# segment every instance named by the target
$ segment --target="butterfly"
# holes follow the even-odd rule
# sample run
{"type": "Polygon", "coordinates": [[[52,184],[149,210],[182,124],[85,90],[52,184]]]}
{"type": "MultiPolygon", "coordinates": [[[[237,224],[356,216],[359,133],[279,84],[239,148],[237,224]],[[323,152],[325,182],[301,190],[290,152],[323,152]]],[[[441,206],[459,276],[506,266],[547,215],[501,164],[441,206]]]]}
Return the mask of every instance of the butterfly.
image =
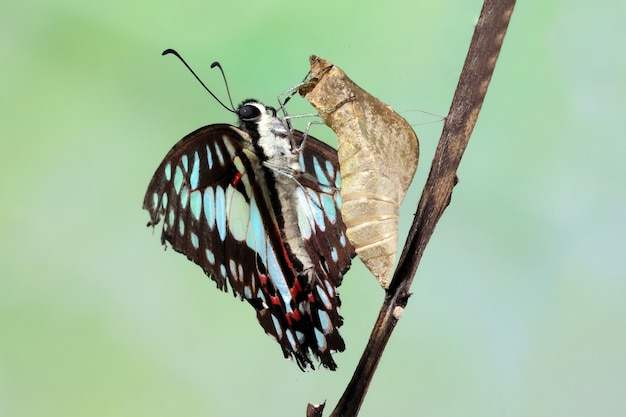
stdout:
{"type": "Polygon", "coordinates": [[[142,205],[150,214],[149,226],[156,226],[163,219],[161,242],[198,264],[223,292],[230,286],[234,295],[252,305],[265,332],[279,343],[286,358],[294,358],[302,370],[314,368],[311,353],[326,368],[334,370],[337,366],[330,354],[346,349],[338,330],[343,321],[338,309],[341,303],[336,290],[355,255],[354,249],[347,240],[340,210],[342,202],[339,192],[341,181],[336,150],[313,137],[291,128],[286,119],[277,116],[276,109],[249,98],[234,109],[240,122],[238,127],[227,124],[214,124],[203,127],[184,137],[167,154],[152,177],[142,205]]]}

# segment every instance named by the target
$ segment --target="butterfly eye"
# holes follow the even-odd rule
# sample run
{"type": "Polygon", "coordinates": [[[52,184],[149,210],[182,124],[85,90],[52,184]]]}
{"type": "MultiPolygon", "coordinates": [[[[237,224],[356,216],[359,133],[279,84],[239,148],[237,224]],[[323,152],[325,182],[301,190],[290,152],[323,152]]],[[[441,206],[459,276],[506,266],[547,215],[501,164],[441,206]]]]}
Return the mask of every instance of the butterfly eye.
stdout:
{"type": "Polygon", "coordinates": [[[259,108],[255,106],[251,105],[242,105],[238,110],[238,114],[241,119],[247,121],[256,119],[261,116],[261,112],[259,108]]]}

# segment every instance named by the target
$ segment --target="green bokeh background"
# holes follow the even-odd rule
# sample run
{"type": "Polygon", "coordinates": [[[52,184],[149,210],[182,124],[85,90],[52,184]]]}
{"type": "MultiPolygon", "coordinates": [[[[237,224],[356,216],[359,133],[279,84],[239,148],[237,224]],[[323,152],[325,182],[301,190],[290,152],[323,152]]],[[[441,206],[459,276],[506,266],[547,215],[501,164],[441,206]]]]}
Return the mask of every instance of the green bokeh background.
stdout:
{"type": "MultiPolygon", "coordinates": [[[[263,333],[249,307],[218,291],[196,266],[172,251],[163,252],[157,234],[144,227],[149,217],[140,207],[147,183],[164,154],[181,136],[205,124],[233,121],[173,57],[160,57],[163,48],[177,47],[222,98],[224,87],[209,63],[219,59],[226,69],[235,101],[252,96],[269,103],[305,76],[311,52],[335,62],[363,87],[398,110],[414,124],[421,141],[421,166],[402,210],[402,234],[407,232],[443,124],[415,110],[446,114],[481,5],[479,0],[439,2],[298,1],[106,2],[4,0],[0,8],[0,416],[303,416],[306,403],[326,401],[334,407],[356,364],[384,294],[357,260],[341,286],[346,352],[336,355],[340,370],[301,373],[293,363],[283,360],[279,347],[263,333]]],[[[626,53],[626,4],[622,0],[534,2],[518,3],[480,118],[459,171],[460,182],[423,258],[408,307],[392,338],[362,409],[361,416],[622,416],[626,411],[626,163],[626,53]]],[[[291,114],[311,111],[303,98],[290,101],[291,114]]],[[[315,136],[334,142],[331,131],[315,126],[315,136]]]]}

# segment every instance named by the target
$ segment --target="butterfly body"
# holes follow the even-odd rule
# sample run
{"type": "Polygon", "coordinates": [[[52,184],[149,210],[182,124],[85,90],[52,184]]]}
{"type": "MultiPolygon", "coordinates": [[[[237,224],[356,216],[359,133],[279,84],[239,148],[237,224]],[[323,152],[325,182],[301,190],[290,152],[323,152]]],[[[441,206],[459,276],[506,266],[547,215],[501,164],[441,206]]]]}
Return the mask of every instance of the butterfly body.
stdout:
{"type": "Polygon", "coordinates": [[[229,285],[236,296],[249,302],[257,312],[257,318],[266,332],[280,343],[285,357],[293,357],[302,369],[312,366],[309,352],[320,359],[324,367],[336,369],[330,353],[344,350],[344,343],[338,331],[343,321],[338,311],[340,303],[336,290],[354,255],[354,249],[347,241],[340,211],[341,202],[339,195],[340,180],[336,151],[311,136],[304,139],[300,132],[293,130],[269,108],[254,100],[247,100],[238,109],[240,128],[223,124],[207,125],[188,135],[171,149],[153,176],[144,199],[144,208],[150,212],[150,225],[157,225],[163,217],[162,244],[167,243],[197,264],[225,291],[229,285]]]}

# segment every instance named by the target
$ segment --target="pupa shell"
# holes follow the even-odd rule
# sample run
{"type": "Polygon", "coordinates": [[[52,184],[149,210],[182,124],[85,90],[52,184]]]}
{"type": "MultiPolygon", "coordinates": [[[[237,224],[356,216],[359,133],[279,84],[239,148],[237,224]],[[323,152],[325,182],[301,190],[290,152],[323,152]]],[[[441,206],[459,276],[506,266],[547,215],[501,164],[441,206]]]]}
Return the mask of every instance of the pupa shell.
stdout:
{"type": "Polygon", "coordinates": [[[338,140],[338,155],[342,177],[341,196],[343,200],[342,215],[347,228],[347,236],[360,258],[384,288],[388,288],[393,272],[397,250],[399,209],[417,167],[419,152],[418,138],[408,122],[387,105],[364,90],[355,83],[338,67],[328,61],[314,55],[310,57],[311,75],[298,91],[313,105],[326,125],[336,133],[338,140]]]}

